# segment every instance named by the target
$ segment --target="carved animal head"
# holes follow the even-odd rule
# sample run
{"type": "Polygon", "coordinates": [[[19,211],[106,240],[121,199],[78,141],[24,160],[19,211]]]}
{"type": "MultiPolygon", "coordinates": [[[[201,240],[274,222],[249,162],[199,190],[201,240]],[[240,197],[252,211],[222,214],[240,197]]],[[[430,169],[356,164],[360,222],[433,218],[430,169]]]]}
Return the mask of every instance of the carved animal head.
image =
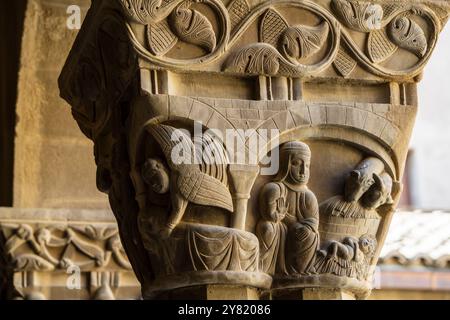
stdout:
{"type": "Polygon", "coordinates": [[[153,192],[160,194],[164,194],[169,191],[170,183],[169,172],[167,168],[163,162],[159,159],[155,159],[149,158],[151,159],[147,159],[142,168],[142,177],[145,183],[150,187],[153,192]]]}
{"type": "Polygon", "coordinates": [[[374,173],[374,179],[375,183],[371,187],[364,195],[362,199],[363,205],[368,208],[376,209],[385,204],[393,204],[393,200],[391,195],[393,183],[392,178],[385,171],[380,175],[374,173]]]}
{"type": "Polygon", "coordinates": [[[382,161],[378,159],[373,157],[369,157],[362,161],[349,175],[346,182],[345,187],[344,194],[346,201],[350,202],[357,201],[363,196],[375,182],[374,177],[374,173],[380,174],[384,169],[384,165],[382,161]]]}

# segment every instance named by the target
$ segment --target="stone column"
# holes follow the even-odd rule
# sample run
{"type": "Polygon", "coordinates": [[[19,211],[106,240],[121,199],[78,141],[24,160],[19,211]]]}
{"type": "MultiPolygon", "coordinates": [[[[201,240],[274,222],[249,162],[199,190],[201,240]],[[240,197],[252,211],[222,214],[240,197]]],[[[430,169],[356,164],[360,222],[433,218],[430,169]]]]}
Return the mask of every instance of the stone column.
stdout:
{"type": "Polygon", "coordinates": [[[450,7],[446,1],[368,1],[336,0],[303,1],[225,0],[186,1],[132,0],[94,1],[60,77],[61,96],[71,104],[74,117],[83,133],[95,143],[98,188],[109,195],[111,206],[116,216],[123,243],[146,298],[198,297],[202,299],[241,298],[270,297],[274,299],[343,299],[367,297],[371,289],[371,278],[401,191],[401,179],[417,109],[416,85],[447,19],[450,7]]]}

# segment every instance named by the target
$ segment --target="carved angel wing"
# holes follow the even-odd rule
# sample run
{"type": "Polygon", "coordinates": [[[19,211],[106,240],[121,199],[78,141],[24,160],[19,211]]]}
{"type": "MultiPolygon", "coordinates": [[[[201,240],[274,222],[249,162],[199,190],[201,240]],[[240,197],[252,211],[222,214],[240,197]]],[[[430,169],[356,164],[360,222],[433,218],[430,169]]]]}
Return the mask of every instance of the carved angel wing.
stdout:
{"type": "MultiPolygon", "coordinates": [[[[161,124],[154,124],[147,127],[148,132],[153,136],[161,148],[169,165],[172,170],[177,169],[181,166],[186,165],[186,163],[181,163],[183,159],[181,157],[193,156],[194,150],[194,145],[188,134],[183,130],[161,124]]],[[[193,163],[194,158],[191,159],[190,163],[193,163]]],[[[190,159],[185,158],[186,161],[190,159]]]]}
{"type": "Polygon", "coordinates": [[[218,137],[212,133],[207,131],[200,136],[194,136],[194,145],[201,146],[202,150],[201,149],[200,163],[200,170],[204,173],[219,180],[221,182],[226,185],[227,183],[227,170],[229,162],[229,158],[222,141],[218,139],[218,137]]]}
{"type": "Polygon", "coordinates": [[[228,210],[229,212],[233,212],[233,203],[229,189],[222,183],[218,180],[200,171],[191,171],[179,177],[177,183],[180,193],[190,202],[201,205],[219,207],[228,210]]]}

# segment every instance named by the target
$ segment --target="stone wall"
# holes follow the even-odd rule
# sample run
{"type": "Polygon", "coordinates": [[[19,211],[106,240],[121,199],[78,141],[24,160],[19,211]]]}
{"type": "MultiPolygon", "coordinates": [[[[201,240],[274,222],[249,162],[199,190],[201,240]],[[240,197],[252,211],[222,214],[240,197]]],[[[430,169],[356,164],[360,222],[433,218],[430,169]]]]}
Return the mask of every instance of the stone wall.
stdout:
{"type": "Polygon", "coordinates": [[[19,64],[21,38],[23,27],[23,22],[26,4],[26,0],[19,0],[9,3],[2,1],[0,4],[0,35],[3,42],[9,44],[0,46],[0,152],[0,191],[0,206],[8,206],[12,204],[12,191],[14,152],[13,153],[14,137],[15,111],[15,107],[17,91],[17,79],[19,64]]]}
{"type": "Polygon", "coordinates": [[[66,11],[69,5],[75,4],[81,6],[83,18],[91,1],[85,0],[54,0],[50,1],[30,0],[27,6],[22,45],[21,64],[18,87],[18,97],[16,111],[18,120],[16,128],[14,184],[14,207],[27,208],[107,208],[107,198],[95,188],[95,168],[93,160],[92,143],[83,138],[76,125],[71,118],[70,110],[60,98],[57,83],[58,75],[69,52],[78,30],[70,30],[66,23],[69,16],[66,11]]]}

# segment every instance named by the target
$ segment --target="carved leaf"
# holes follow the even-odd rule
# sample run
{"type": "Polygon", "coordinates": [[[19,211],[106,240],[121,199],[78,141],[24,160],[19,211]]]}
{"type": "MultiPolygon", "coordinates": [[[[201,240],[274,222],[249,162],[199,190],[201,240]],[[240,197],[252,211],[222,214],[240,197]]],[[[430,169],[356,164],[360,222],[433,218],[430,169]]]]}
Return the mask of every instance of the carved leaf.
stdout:
{"type": "Polygon", "coordinates": [[[91,244],[87,242],[80,239],[73,230],[69,229],[67,231],[70,236],[71,240],[71,242],[79,251],[83,253],[87,256],[95,260],[98,266],[100,266],[104,265],[106,261],[105,258],[105,254],[104,252],[99,246],[91,244]]]}
{"type": "Polygon", "coordinates": [[[357,62],[345,51],[341,48],[339,51],[337,56],[333,64],[337,71],[344,77],[348,77],[353,71],[357,65],[357,62]]]}
{"type": "Polygon", "coordinates": [[[380,4],[373,4],[368,2],[341,0],[333,0],[331,5],[333,9],[344,23],[348,27],[360,32],[367,32],[380,29],[388,22],[383,21],[383,9],[380,4]]]}
{"type": "Polygon", "coordinates": [[[247,1],[245,0],[233,0],[229,6],[228,7],[229,14],[231,23],[231,29],[233,30],[237,25],[250,11],[250,7],[247,1]]]}
{"type": "Polygon", "coordinates": [[[111,237],[117,233],[117,229],[113,227],[105,226],[84,225],[82,226],[72,225],[71,228],[77,231],[86,236],[92,240],[105,240],[111,237]]]}
{"type": "Polygon", "coordinates": [[[128,17],[130,19],[135,22],[140,23],[145,25],[151,23],[156,23],[162,20],[167,17],[170,13],[178,4],[185,0],[120,0],[123,10],[128,17]]]}
{"type": "Polygon", "coordinates": [[[15,270],[26,271],[30,271],[34,270],[41,271],[51,271],[55,269],[54,265],[42,258],[36,255],[30,254],[24,254],[17,257],[14,262],[15,266],[15,270]]]}
{"type": "Polygon", "coordinates": [[[369,56],[374,63],[381,63],[394,54],[398,47],[390,41],[385,31],[386,30],[378,30],[370,33],[368,39],[368,52],[369,56]]]}
{"type": "Polygon", "coordinates": [[[281,41],[282,51],[285,56],[291,58],[298,60],[300,59],[309,57],[316,53],[320,50],[327,38],[329,30],[327,22],[323,22],[322,24],[314,27],[305,26],[299,25],[290,27],[282,34],[281,41]]]}
{"type": "Polygon", "coordinates": [[[266,12],[261,22],[260,31],[260,41],[270,44],[274,47],[278,46],[280,36],[289,26],[285,19],[276,11],[274,9],[270,9],[266,11],[266,12]]]}
{"type": "Polygon", "coordinates": [[[261,75],[277,75],[280,65],[279,59],[282,57],[273,46],[263,43],[257,43],[259,44],[250,45],[243,48],[230,57],[225,66],[225,70],[227,71],[239,73],[245,73],[261,75]]]}
{"type": "Polygon", "coordinates": [[[216,44],[216,37],[212,25],[206,17],[198,11],[182,7],[178,7],[170,16],[170,25],[173,31],[178,37],[182,41],[199,46],[210,52],[214,51],[216,44]]]}
{"type": "Polygon", "coordinates": [[[381,5],[383,9],[383,21],[390,22],[392,18],[399,14],[400,12],[404,12],[405,10],[410,8],[408,8],[404,6],[409,6],[409,4],[402,3],[398,4],[394,3],[388,3],[386,4],[381,4],[381,5]]]}
{"type": "Polygon", "coordinates": [[[152,24],[148,25],[147,32],[147,37],[150,50],[152,53],[158,56],[162,56],[172,49],[175,44],[176,44],[178,40],[171,30],[166,20],[156,24],[152,24]]]}
{"type": "Polygon", "coordinates": [[[134,21],[143,24],[147,24],[149,20],[151,15],[156,9],[160,7],[163,0],[153,0],[149,1],[143,0],[119,0],[126,14],[134,21]]]}
{"type": "Polygon", "coordinates": [[[388,32],[390,38],[396,45],[413,53],[421,58],[426,54],[428,46],[426,37],[422,28],[415,22],[409,18],[402,16],[404,17],[398,17],[392,21],[392,22],[389,26],[388,32]]]}

